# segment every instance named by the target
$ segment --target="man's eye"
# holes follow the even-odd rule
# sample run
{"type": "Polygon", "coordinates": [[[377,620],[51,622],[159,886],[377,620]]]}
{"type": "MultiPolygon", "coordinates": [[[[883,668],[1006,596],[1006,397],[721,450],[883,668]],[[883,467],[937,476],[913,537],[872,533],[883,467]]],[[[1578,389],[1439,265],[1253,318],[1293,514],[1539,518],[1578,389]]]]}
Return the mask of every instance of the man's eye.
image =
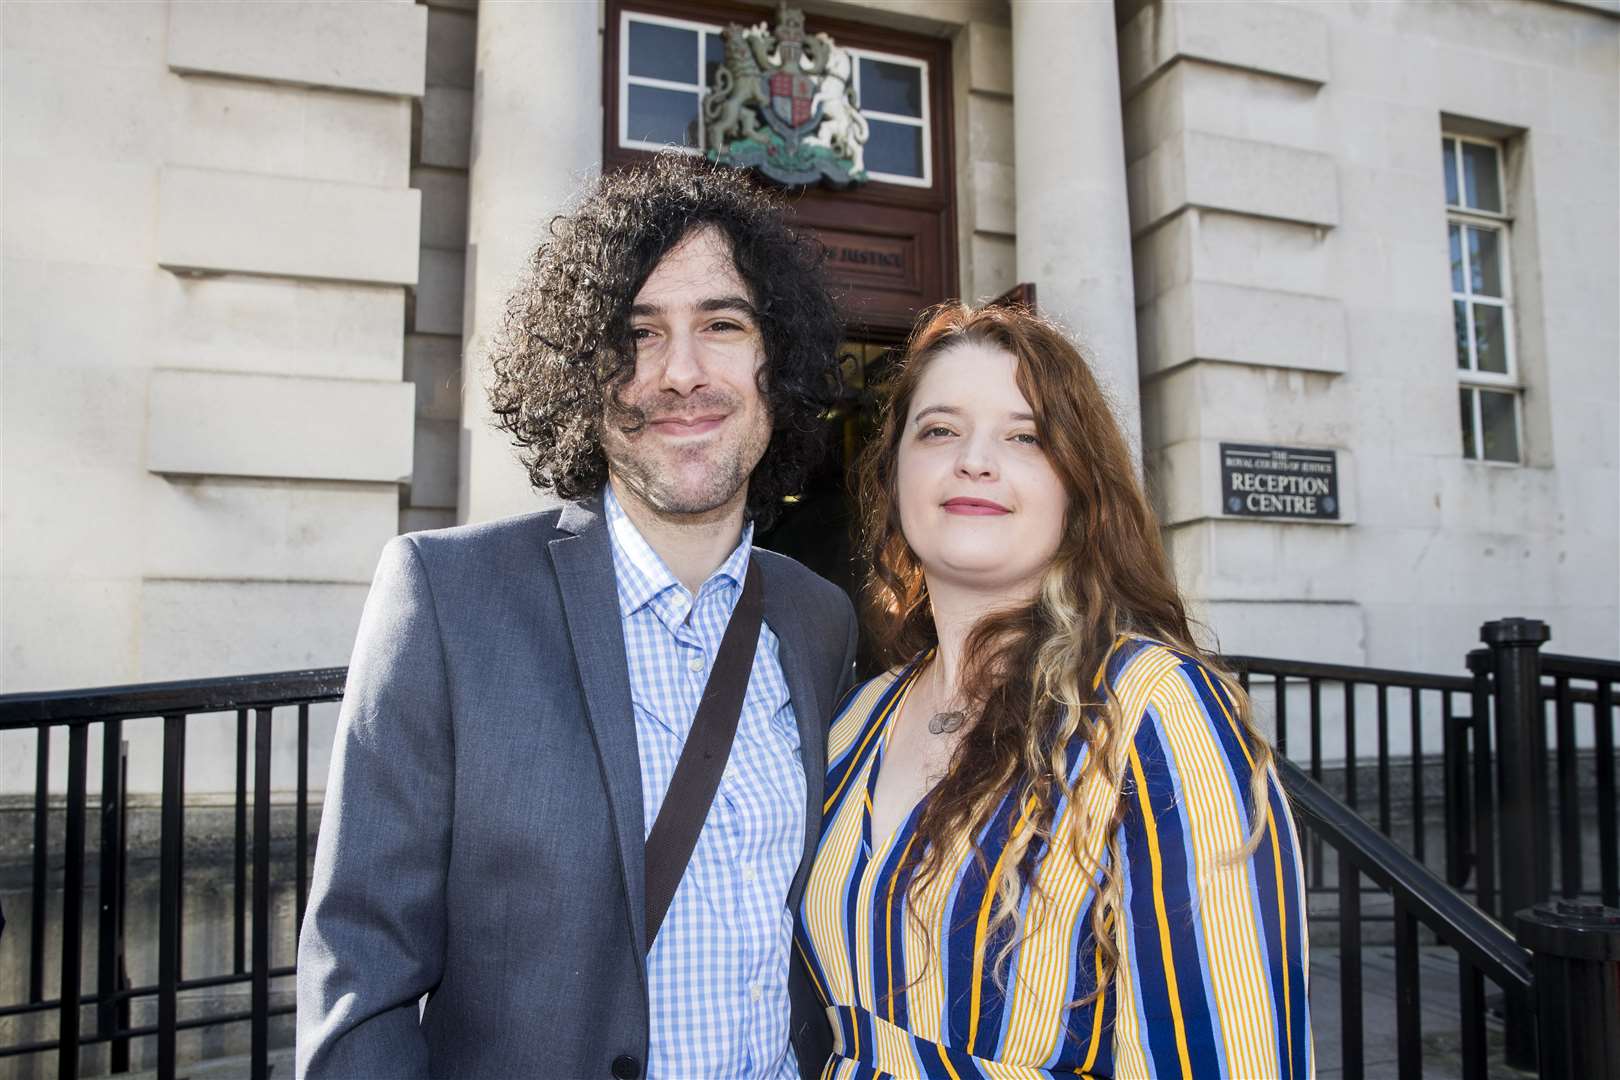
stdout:
{"type": "Polygon", "coordinates": [[[740,331],[745,328],[733,320],[717,320],[708,325],[711,331],[719,331],[723,332],[740,331]]]}
{"type": "Polygon", "coordinates": [[[638,342],[648,340],[655,336],[655,332],[649,328],[645,327],[635,327],[632,331],[632,336],[634,340],[638,342]]]}

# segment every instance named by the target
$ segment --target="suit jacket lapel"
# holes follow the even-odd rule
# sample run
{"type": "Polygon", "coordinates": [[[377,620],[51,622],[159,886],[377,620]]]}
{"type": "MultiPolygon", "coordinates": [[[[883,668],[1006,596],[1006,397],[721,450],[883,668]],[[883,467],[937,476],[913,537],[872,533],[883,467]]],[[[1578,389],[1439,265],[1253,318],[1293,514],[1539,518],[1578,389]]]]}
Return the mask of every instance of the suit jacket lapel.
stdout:
{"type": "MultiPolygon", "coordinates": [[[[805,857],[793,887],[793,898],[797,897],[804,873],[819,839],[825,775],[826,716],[809,666],[803,619],[794,609],[792,597],[783,583],[772,573],[765,574],[765,620],[780,642],[779,658],[790,695],[801,740],[801,750],[806,783],[805,857]]],[[[765,571],[770,565],[762,561],[761,568],[765,571]]]]}
{"type": "Polygon", "coordinates": [[[586,710],[613,814],[631,926],[631,939],[639,950],[645,939],[645,828],[641,772],[626,655],[608,527],[596,501],[568,504],[558,522],[559,529],[573,534],[549,542],[586,706],[586,710]]]}

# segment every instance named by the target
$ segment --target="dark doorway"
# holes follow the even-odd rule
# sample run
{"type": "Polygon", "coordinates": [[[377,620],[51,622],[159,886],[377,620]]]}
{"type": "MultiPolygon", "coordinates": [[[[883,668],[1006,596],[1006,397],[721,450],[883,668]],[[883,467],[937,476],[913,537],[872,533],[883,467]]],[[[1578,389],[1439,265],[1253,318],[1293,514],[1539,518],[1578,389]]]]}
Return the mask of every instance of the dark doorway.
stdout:
{"type": "Polygon", "coordinates": [[[774,527],[756,539],[759,545],[792,557],[841,587],[858,606],[866,569],[858,553],[858,518],[853,488],[855,463],[877,426],[878,392],[902,345],[897,336],[868,333],[846,342],[841,353],[844,388],[840,399],[824,418],[827,453],[800,496],[786,503],[774,527]]]}

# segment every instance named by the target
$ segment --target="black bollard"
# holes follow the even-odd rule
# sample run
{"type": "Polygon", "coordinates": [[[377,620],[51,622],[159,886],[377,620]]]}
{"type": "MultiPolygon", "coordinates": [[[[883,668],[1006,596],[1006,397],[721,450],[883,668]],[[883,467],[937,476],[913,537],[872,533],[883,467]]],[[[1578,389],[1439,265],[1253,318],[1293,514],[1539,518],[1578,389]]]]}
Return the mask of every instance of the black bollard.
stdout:
{"type": "Polygon", "coordinates": [[[1517,916],[1517,940],[1532,952],[1537,1019],[1540,1075],[1544,1078],[1563,1077],[1620,1080],[1620,910],[1598,904],[1559,900],[1524,909],[1517,916]]]}

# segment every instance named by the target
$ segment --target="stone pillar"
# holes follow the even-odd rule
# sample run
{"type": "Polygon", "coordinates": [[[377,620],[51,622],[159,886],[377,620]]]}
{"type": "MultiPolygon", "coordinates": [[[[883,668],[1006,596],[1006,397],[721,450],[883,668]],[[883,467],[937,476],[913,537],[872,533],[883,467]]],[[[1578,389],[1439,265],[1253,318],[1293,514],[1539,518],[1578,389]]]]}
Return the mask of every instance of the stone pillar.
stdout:
{"type": "Polygon", "coordinates": [[[463,523],[540,509],[545,502],[530,486],[505,435],[491,427],[486,394],[488,341],[498,328],[507,297],[547,224],[600,171],[602,52],[598,4],[590,2],[484,4],[479,7],[472,154],[469,182],[469,229],[460,470],[457,516],[463,523]]]}
{"type": "Polygon", "coordinates": [[[1071,329],[1083,345],[1116,405],[1117,414],[1139,460],[1141,440],[1133,277],[1114,4],[1106,0],[1058,4],[1048,0],[1012,0],[1016,189],[1017,279],[1036,284],[1041,310],[1071,329]]]}

